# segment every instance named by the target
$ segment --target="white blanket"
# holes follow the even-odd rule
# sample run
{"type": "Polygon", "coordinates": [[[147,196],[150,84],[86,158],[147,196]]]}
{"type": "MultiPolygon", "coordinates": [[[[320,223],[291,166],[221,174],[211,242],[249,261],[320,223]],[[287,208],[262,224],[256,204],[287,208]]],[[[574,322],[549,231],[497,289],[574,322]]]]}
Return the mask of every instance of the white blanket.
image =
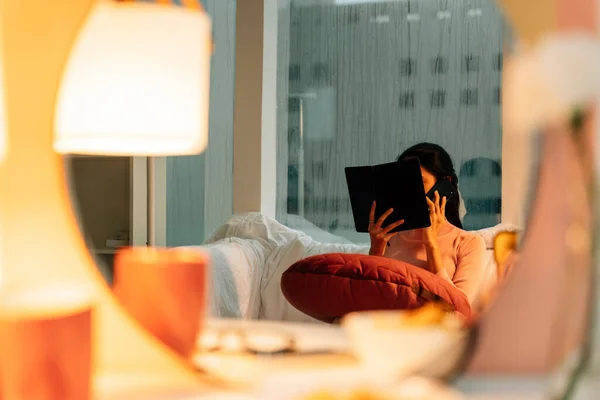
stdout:
{"type": "MultiPolygon", "coordinates": [[[[287,227],[259,213],[250,213],[234,216],[215,232],[205,245],[196,247],[209,252],[212,258],[210,306],[210,314],[215,317],[250,319],[262,319],[303,322],[316,321],[297,310],[287,302],[281,291],[280,284],[282,274],[294,263],[309,256],[328,253],[367,253],[369,247],[345,243],[343,238],[336,237],[320,229],[317,237],[334,243],[320,243],[304,233],[287,227]]],[[[483,291],[494,285],[496,281],[496,268],[491,249],[488,255],[487,278],[483,291]]],[[[499,226],[478,232],[485,238],[489,250],[493,247],[493,238],[499,230],[514,229],[509,226],[499,226]]],[[[313,224],[311,231],[317,229],[313,224]]]]}

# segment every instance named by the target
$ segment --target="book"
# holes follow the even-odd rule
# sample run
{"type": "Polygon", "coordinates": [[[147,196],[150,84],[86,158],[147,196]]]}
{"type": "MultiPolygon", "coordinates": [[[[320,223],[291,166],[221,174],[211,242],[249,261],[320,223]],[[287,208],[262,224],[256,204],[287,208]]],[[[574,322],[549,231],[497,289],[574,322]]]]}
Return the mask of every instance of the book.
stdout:
{"type": "Polygon", "coordinates": [[[345,173],[355,225],[357,232],[368,232],[370,211],[374,201],[376,201],[375,222],[383,214],[391,208],[395,211],[386,219],[382,225],[384,227],[403,219],[404,223],[391,232],[396,232],[428,227],[430,226],[429,208],[426,199],[420,167],[418,160],[407,160],[409,161],[395,162],[370,166],[346,167],[345,173]]]}

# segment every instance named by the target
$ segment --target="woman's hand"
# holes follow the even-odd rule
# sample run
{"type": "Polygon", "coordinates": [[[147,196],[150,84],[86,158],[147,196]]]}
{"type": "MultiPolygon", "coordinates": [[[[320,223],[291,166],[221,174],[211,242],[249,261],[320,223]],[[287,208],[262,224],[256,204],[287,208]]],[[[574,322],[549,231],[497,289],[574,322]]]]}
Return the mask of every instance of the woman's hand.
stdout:
{"type": "Polygon", "coordinates": [[[446,221],[445,213],[446,203],[446,197],[440,198],[438,191],[435,191],[434,196],[434,201],[432,201],[426,197],[430,212],[430,216],[431,226],[423,229],[423,241],[426,246],[437,246],[437,238],[440,230],[446,221]]]}
{"type": "Polygon", "coordinates": [[[398,233],[389,233],[393,230],[404,223],[404,219],[391,224],[384,228],[382,226],[386,219],[390,216],[394,209],[387,210],[375,223],[376,202],[373,202],[370,212],[368,229],[371,241],[370,255],[383,256],[385,253],[386,247],[390,239],[398,233]]]}

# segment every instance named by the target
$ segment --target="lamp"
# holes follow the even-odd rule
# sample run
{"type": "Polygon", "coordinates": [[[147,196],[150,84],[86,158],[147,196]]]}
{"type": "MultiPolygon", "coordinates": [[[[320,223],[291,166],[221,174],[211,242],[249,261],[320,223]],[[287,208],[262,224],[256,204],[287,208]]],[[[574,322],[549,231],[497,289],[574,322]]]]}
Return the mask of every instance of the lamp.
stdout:
{"type": "Polygon", "coordinates": [[[195,154],[202,152],[207,145],[208,129],[209,78],[211,43],[211,23],[207,14],[198,9],[156,3],[108,0],[99,2],[93,7],[74,44],[66,66],[57,100],[54,148],[60,153],[135,156],[161,156],[195,154]]]}
{"type": "Polygon", "coordinates": [[[209,86],[210,86],[211,22],[198,1],[191,0],[192,5],[179,6],[163,1],[152,2],[100,0],[93,6],[72,47],[57,95],[54,126],[54,148],[58,153],[130,156],[161,156],[198,154],[206,148],[208,136],[209,86]]]}

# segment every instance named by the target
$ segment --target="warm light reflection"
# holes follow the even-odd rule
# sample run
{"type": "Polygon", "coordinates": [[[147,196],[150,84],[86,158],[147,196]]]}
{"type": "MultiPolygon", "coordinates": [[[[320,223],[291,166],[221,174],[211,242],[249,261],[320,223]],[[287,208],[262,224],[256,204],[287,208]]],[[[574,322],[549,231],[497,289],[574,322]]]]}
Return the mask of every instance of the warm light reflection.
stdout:
{"type": "Polygon", "coordinates": [[[18,289],[16,290],[5,289],[0,296],[0,319],[26,320],[27,319],[43,319],[58,318],[62,316],[71,315],[93,307],[94,299],[90,294],[91,290],[90,286],[81,283],[70,285],[65,283],[61,285],[44,286],[37,289],[23,290],[18,289]]]}
{"type": "Polygon", "coordinates": [[[230,352],[238,352],[242,351],[244,347],[242,339],[239,335],[233,332],[228,332],[223,336],[222,341],[222,346],[223,350],[230,352]]]}
{"type": "Polygon", "coordinates": [[[251,330],[239,329],[216,331],[209,329],[201,334],[197,339],[197,350],[201,352],[210,352],[217,351],[231,353],[252,353],[271,354],[284,351],[292,351],[295,346],[294,341],[292,336],[283,332],[275,332],[272,330],[251,330]]]}
{"type": "Polygon", "coordinates": [[[2,57],[3,59],[2,49],[0,46],[0,161],[4,158],[6,151],[6,141],[7,131],[6,123],[7,125],[6,116],[5,106],[4,89],[4,83],[3,64],[2,57]]]}
{"type": "Polygon", "coordinates": [[[209,78],[211,47],[211,21],[204,11],[153,3],[105,1],[96,3],[75,42],[69,58],[58,95],[55,124],[55,150],[62,153],[112,155],[154,155],[158,156],[202,153],[207,144],[208,128],[209,78]]]}

